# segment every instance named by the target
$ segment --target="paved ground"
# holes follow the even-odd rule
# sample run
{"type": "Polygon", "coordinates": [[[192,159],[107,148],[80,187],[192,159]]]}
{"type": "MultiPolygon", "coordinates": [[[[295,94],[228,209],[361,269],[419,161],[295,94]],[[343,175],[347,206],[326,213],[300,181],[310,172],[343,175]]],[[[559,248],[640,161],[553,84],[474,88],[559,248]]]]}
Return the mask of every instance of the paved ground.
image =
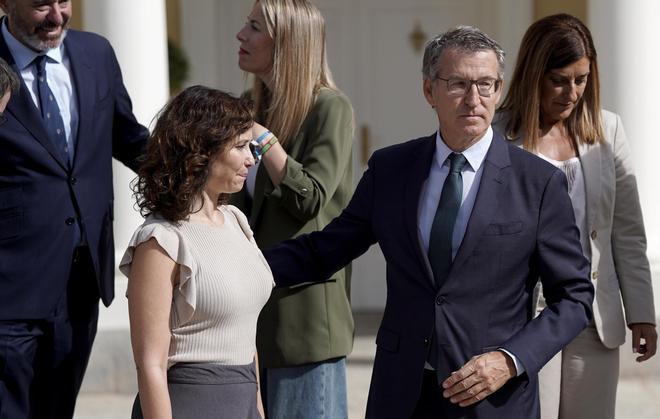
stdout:
{"type": "MultiPolygon", "coordinates": [[[[620,383],[616,417],[620,419],[657,419],[660,415],[660,386],[657,381],[651,384],[634,380],[626,379],[620,383]]],[[[77,419],[108,419],[129,418],[133,396],[123,395],[95,394],[88,393],[80,397],[75,417],[77,419]]],[[[349,403],[350,419],[356,419],[363,418],[366,400],[366,394],[370,372],[370,367],[359,366],[351,371],[349,378],[349,403]]]]}
{"type": "MultiPolygon", "coordinates": [[[[631,368],[627,367],[622,373],[623,377],[619,386],[616,417],[620,419],[655,419],[660,418],[660,377],[658,373],[660,362],[655,359],[650,361],[649,365],[642,365],[631,368]]],[[[358,323],[357,336],[353,353],[348,357],[348,393],[349,415],[350,419],[360,419],[364,417],[367,396],[375,347],[375,332],[379,317],[373,316],[360,316],[358,323]]],[[[80,396],[76,413],[75,419],[110,419],[129,418],[134,395],[85,392],[80,396]]],[[[631,363],[625,353],[621,361],[631,363]]]]}

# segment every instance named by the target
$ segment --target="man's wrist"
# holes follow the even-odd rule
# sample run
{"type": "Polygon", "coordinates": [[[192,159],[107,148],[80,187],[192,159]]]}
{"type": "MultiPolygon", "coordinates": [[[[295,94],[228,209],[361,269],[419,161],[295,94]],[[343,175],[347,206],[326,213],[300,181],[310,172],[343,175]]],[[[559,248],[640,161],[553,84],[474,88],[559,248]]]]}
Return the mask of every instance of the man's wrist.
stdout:
{"type": "Polygon", "coordinates": [[[512,378],[521,375],[525,370],[524,366],[520,362],[515,355],[503,348],[498,348],[497,350],[505,355],[511,376],[512,378]]]}

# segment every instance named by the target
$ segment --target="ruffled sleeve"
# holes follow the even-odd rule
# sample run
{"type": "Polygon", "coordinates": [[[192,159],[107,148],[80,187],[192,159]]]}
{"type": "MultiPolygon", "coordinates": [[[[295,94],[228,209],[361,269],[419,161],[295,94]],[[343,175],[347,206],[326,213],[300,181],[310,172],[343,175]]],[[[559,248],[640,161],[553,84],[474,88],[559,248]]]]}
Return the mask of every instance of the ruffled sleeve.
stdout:
{"type": "Polygon", "coordinates": [[[173,300],[173,312],[175,324],[181,325],[189,320],[195,311],[196,303],[196,290],[194,278],[197,267],[186,242],[176,227],[166,221],[149,218],[135,231],[123,256],[119,265],[119,270],[131,280],[130,273],[135,248],[140,244],[154,238],[169,257],[179,265],[179,282],[174,291],[173,300]]]}

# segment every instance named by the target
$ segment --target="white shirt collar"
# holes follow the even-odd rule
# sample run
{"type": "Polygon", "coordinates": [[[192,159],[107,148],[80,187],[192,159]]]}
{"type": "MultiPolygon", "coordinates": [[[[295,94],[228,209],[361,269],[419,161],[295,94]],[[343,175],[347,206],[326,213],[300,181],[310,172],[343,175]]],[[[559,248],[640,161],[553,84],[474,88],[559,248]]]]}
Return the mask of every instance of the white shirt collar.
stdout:
{"type": "MultiPolygon", "coordinates": [[[[8,48],[20,72],[33,63],[34,59],[38,56],[42,54],[31,49],[23,44],[10,33],[8,29],[8,19],[4,18],[1,27],[1,31],[8,48]]],[[[52,60],[61,63],[63,54],[64,42],[61,42],[59,47],[50,49],[44,53],[52,60]]]]}
{"type": "MultiPolygon", "coordinates": [[[[485,158],[493,138],[493,131],[490,125],[481,139],[462,152],[471,168],[474,172],[478,171],[485,158]]],[[[437,163],[441,168],[448,156],[453,152],[444,142],[441,135],[440,130],[438,130],[436,136],[436,150],[435,155],[436,165],[437,163]]]]}

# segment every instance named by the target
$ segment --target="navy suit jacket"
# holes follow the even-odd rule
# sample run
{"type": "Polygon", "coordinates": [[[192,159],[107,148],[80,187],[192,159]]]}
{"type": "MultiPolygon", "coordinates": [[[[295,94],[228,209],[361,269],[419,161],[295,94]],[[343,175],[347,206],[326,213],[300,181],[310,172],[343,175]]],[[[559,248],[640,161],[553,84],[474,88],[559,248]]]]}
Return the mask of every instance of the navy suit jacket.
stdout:
{"type": "Polygon", "coordinates": [[[583,255],[564,175],[558,169],[527,152],[506,143],[501,135],[496,133],[484,162],[483,175],[467,230],[448,277],[438,290],[434,284],[431,270],[418,233],[418,207],[422,185],[429,173],[437,138],[433,135],[375,151],[347,209],[322,231],[285,242],[265,252],[278,285],[292,285],[304,278],[324,278],[364,252],[374,243],[379,243],[387,263],[387,299],[382,322],[376,340],[377,347],[367,409],[368,418],[409,418],[417,404],[430,342],[435,332],[440,354],[438,369],[440,378],[447,377],[474,356],[503,347],[515,354],[526,370],[524,374],[509,381],[498,391],[472,407],[462,408],[443,401],[444,418],[531,418],[539,416],[537,374],[544,364],[587,325],[591,317],[593,288],[588,278],[589,266],[583,255]],[[549,307],[537,319],[532,319],[531,302],[534,286],[541,278],[549,307]]]}
{"type": "MultiPolygon", "coordinates": [[[[79,217],[84,229],[84,239],[89,245],[96,277],[88,280],[97,280],[102,301],[108,306],[114,295],[114,247],[112,230],[113,210],[112,156],[133,169],[137,168],[137,159],[145,146],[148,130],[136,122],[114,52],[106,39],[91,33],[69,30],[64,41],[72,70],[72,78],[77,96],[79,123],[74,161],[71,170],[48,136],[39,112],[22,80],[20,92],[12,95],[5,112],[7,121],[0,126],[0,319],[42,319],[51,312],[64,291],[69,277],[73,248],[72,229],[76,228],[72,220],[79,217]]],[[[20,78],[20,73],[3,39],[0,35],[0,56],[12,66],[20,78]]]]}

